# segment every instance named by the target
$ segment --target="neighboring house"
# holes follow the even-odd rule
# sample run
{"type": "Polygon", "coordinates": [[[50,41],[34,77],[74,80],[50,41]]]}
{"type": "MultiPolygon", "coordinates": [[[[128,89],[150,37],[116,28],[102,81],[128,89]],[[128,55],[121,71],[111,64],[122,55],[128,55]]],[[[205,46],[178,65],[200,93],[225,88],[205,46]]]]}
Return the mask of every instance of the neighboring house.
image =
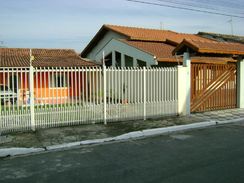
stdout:
{"type": "Polygon", "coordinates": [[[221,42],[233,42],[240,43],[244,44],[244,36],[231,35],[223,34],[215,33],[203,32],[199,32],[198,35],[203,37],[215,40],[221,42]]]}
{"type": "MultiPolygon", "coordinates": [[[[94,60],[99,63],[101,63],[103,58],[103,53],[105,53],[105,62],[107,66],[129,67],[146,66],[170,66],[179,65],[183,58],[177,56],[173,52],[176,47],[185,40],[189,40],[194,41],[211,43],[216,41],[193,34],[186,34],[165,30],[150,29],[130,27],[121,26],[113,25],[103,25],[102,27],[91,41],[83,51],[82,50],[81,56],[94,60]]],[[[220,58],[219,55],[216,61],[215,61],[207,55],[207,57],[203,57],[199,58],[199,56],[192,58],[192,62],[201,62],[205,63],[218,62],[233,62],[232,57],[228,57],[220,58]]]]}
{"type": "MultiPolygon", "coordinates": [[[[74,87],[79,85],[74,83],[79,80],[81,80],[74,72],[68,71],[65,72],[60,69],[63,68],[70,68],[70,70],[74,69],[77,67],[85,67],[98,66],[93,62],[87,60],[89,59],[82,59],[74,50],[66,49],[32,49],[31,51],[34,59],[30,64],[35,68],[40,70],[34,74],[34,85],[35,103],[50,103],[49,98],[62,98],[61,104],[66,101],[68,96],[72,98],[81,94],[75,91],[74,87]]],[[[6,93],[6,90],[10,90],[17,94],[17,98],[18,102],[22,104],[27,103],[29,92],[29,78],[30,56],[30,49],[14,48],[0,48],[0,84],[3,89],[2,93],[6,93]]],[[[1,98],[5,98],[12,97],[6,96],[1,96],[1,98]]],[[[52,103],[56,103],[53,100],[52,103]]]]}

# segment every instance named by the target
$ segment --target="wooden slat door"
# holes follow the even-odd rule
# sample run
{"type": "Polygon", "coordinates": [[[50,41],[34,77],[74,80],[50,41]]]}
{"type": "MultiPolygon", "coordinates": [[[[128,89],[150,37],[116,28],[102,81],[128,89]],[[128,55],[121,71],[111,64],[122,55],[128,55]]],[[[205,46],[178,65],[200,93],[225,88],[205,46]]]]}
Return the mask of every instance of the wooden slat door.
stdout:
{"type": "Polygon", "coordinates": [[[219,65],[213,64],[192,64],[191,67],[191,112],[195,112],[215,110],[232,108],[236,108],[236,64],[223,64],[219,65]]]}

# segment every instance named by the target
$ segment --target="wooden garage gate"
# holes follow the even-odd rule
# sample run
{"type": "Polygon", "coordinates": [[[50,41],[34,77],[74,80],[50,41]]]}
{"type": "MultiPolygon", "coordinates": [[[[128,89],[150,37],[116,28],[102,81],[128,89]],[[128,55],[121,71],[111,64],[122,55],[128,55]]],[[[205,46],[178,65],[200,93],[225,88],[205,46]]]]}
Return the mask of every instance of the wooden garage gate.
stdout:
{"type": "Polygon", "coordinates": [[[237,104],[236,97],[237,90],[236,89],[236,64],[233,63],[229,64],[218,64],[220,65],[212,64],[196,64],[192,63],[191,68],[191,112],[198,112],[214,110],[233,108],[236,108],[237,104]]]}

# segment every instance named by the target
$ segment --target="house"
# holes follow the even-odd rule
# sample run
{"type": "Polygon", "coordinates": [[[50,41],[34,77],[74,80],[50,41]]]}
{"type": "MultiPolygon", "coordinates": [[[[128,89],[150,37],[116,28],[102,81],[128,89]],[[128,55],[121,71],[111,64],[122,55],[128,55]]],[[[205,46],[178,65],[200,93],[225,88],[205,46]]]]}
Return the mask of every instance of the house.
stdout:
{"type": "Polygon", "coordinates": [[[223,39],[214,39],[210,36],[204,36],[201,34],[187,34],[179,33],[167,30],[162,30],[141,28],[112,25],[103,25],[98,32],[82,52],[81,56],[94,60],[98,63],[101,63],[105,54],[105,62],[106,66],[121,67],[162,66],[164,67],[182,65],[183,57],[183,53],[189,53],[191,62],[191,112],[200,111],[233,108],[237,106],[237,99],[239,95],[244,95],[237,92],[237,86],[241,79],[241,74],[240,63],[243,59],[244,51],[244,45],[239,42],[223,39]]]}
{"type": "MultiPolygon", "coordinates": [[[[129,27],[113,25],[103,25],[102,27],[82,52],[81,56],[94,60],[100,64],[103,57],[103,53],[105,53],[105,62],[107,66],[129,67],[144,66],[171,66],[178,65],[183,60],[174,53],[173,54],[174,49],[184,40],[189,40],[201,42],[217,42],[214,40],[202,37],[198,35],[192,34],[187,34],[179,33],[167,30],[148,29],[144,28],[129,27]]],[[[192,58],[192,62],[202,62],[206,63],[213,62],[213,59],[209,57],[198,57],[192,58]]],[[[218,57],[215,62],[234,62],[231,57],[218,57]]]]}
{"type": "Polygon", "coordinates": [[[30,86],[30,64],[34,67],[33,81],[34,87],[35,103],[45,104],[50,103],[63,103],[70,99],[82,95],[77,88],[78,84],[76,82],[81,79],[82,76],[76,74],[76,70],[72,72],[71,70],[79,67],[92,67],[98,65],[89,60],[81,58],[74,50],[68,49],[32,49],[31,54],[35,60],[30,61],[30,49],[14,48],[0,48],[0,83],[2,90],[1,100],[2,106],[7,101],[13,103],[18,103],[18,105],[27,104],[28,102],[30,86]],[[63,70],[60,68],[71,68],[67,71],[63,70]],[[14,92],[14,94],[5,94],[10,92],[8,91],[14,92]],[[38,72],[34,70],[39,68],[38,72]]]}
{"type": "Polygon", "coordinates": [[[244,44],[244,36],[231,35],[225,34],[214,33],[208,32],[198,32],[198,35],[202,37],[209,38],[207,39],[211,39],[221,42],[233,42],[240,43],[244,44]]]}

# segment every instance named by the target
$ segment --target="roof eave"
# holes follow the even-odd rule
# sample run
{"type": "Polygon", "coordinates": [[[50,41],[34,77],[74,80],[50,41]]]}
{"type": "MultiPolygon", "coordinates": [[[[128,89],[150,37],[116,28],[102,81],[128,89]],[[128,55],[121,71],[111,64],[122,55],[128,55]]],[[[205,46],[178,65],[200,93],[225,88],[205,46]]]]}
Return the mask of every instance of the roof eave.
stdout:
{"type": "Polygon", "coordinates": [[[107,29],[105,25],[103,25],[100,29],[88,44],[81,53],[80,56],[82,57],[86,57],[88,53],[92,48],[97,40],[99,40],[103,33],[104,34],[107,30],[107,29]]]}
{"type": "Polygon", "coordinates": [[[197,51],[200,53],[208,53],[212,54],[210,53],[214,54],[218,54],[229,55],[244,55],[244,52],[240,51],[233,51],[229,50],[231,51],[223,50],[215,50],[211,49],[211,50],[209,49],[201,48],[197,51]]]}
{"type": "Polygon", "coordinates": [[[178,59],[178,61],[176,58],[170,57],[172,58],[168,58],[164,57],[166,58],[157,58],[157,61],[160,62],[175,62],[173,63],[178,62],[182,62],[182,59],[178,59]]]}
{"type": "Polygon", "coordinates": [[[155,58],[156,58],[156,55],[155,55],[147,50],[140,48],[134,45],[132,45],[127,42],[120,39],[116,39],[116,40],[121,42],[129,46],[141,51],[146,53],[150,55],[155,58]]]}
{"type": "Polygon", "coordinates": [[[166,39],[165,43],[168,43],[174,46],[180,45],[179,44],[179,43],[170,39],[166,39]]]}
{"type": "Polygon", "coordinates": [[[199,51],[199,48],[195,45],[184,39],[172,52],[172,55],[178,54],[176,53],[178,52],[183,48],[186,46],[187,47],[188,47],[197,52],[199,51]]]}
{"type": "Polygon", "coordinates": [[[93,47],[95,44],[95,42],[98,42],[103,34],[104,34],[108,31],[112,31],[124,36],[125,36],[129,38],[130,37],[126,34],[120,32],[112,28],[110,25],[104,24],[92,39],[81,53],[81,55],[80,53],[81,57],[86,57],[89,52],[93,47]]]}

